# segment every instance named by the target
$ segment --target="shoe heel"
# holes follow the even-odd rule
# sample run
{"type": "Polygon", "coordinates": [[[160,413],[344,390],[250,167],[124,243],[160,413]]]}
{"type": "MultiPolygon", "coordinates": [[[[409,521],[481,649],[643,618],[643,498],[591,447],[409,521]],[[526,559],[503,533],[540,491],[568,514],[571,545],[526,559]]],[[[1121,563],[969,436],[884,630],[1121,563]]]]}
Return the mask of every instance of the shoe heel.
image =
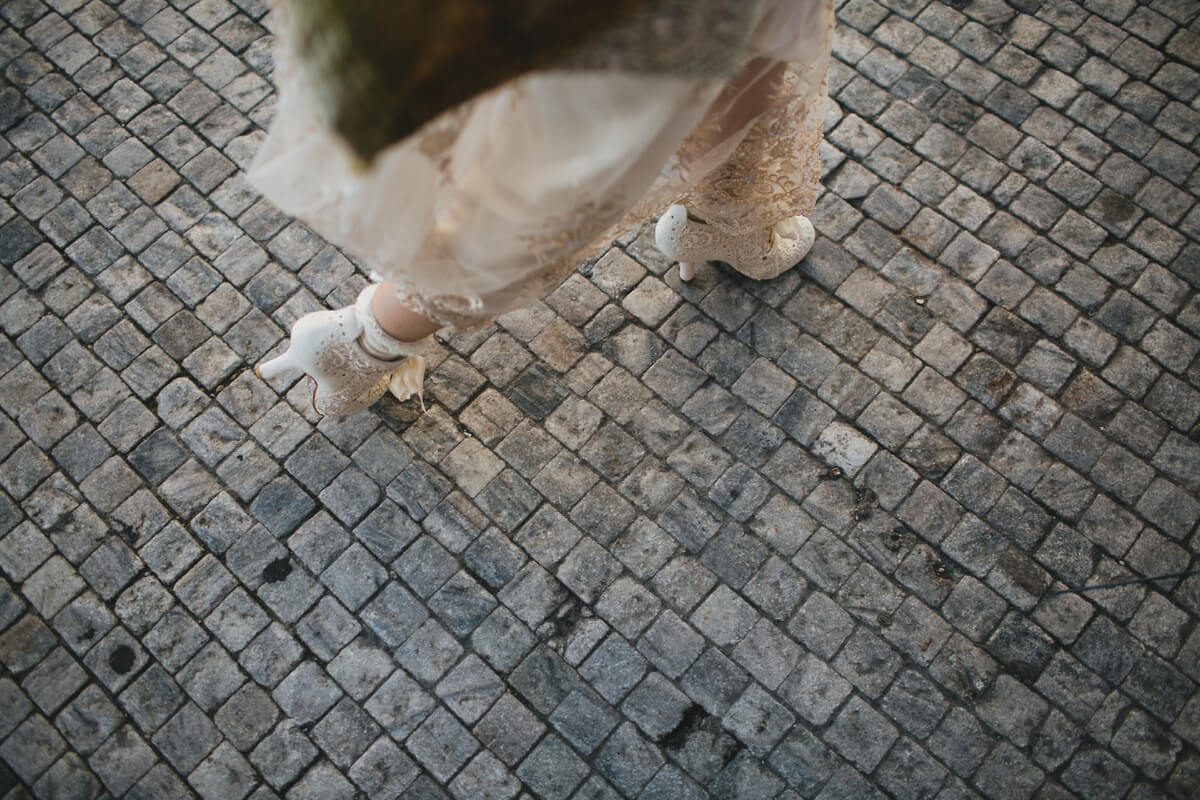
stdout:
{"type": "Polygon", "coordinates": [[[282,374],[292,371],[303,371],[303,367],[298,361],[292,348],[290,346],[287,351],[276,357],[256,366],[255,373],[261,380],[270,380],[282,374]]]}
{"type": "Polygon", "coordinates": [[[678,203],[667,208],[660,217],[655,228],[655,238],[657,248],[670,259],[677,261],[691,261],[695,253],[684,252],[685,248],[681,240],[688,224],[686,208],[678,203]]]}

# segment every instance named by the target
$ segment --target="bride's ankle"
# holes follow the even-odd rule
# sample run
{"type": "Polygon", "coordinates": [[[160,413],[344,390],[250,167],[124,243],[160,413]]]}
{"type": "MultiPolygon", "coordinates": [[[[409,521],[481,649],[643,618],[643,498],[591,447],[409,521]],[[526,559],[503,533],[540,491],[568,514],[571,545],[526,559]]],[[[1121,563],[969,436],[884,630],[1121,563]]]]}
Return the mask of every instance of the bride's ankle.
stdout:
{"type": "Polygon", "coordinates": [[[368,295],[367,309],[375,322],[384,333],[399,342],[419,342],[438,330],[441,326],[418,312],[414,311],[401,301],[396,285],[387,281],[368,287],[363,292],[368,295]]]}
{"type": "Polygon", "coordinates": [[[401,307],[406,314],[395,314],[399,301],[395,297],[394,287],[389,284],[372,284],[363,289],[355,304],[355,318],[361,330],[358,342],[369,355],[382,360],[396,360],[420,352],[434,325],[424,317],[401,307]]]}

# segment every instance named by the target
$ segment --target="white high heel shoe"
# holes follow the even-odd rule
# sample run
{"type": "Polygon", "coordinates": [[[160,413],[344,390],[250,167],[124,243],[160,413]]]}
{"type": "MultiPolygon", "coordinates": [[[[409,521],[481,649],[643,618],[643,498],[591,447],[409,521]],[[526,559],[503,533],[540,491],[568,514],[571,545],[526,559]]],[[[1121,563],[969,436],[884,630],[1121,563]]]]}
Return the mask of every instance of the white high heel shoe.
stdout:
{"type": "Polygon", "coordinates": [[[679,263],[680,280],[690,281],[694,275],[694,261],[723,261],[740,273],[755,280],[769,280],[794,266],[805,257],[811,248],[815,237],[813,226],[807,218],[798,216],[784,220],[763,230],[739,236],[724,235],[706,223],[689,219],[684,206],[678,204],[670,206],[660,218],[655,229],[656,246],[666,255],[679,263]]]}
{"type": "Polygon", "coordinates": [[[282,354],[255,367],[255,373],[260,379],[268,380],[291,371],[304,371],[311,380],[311,399],[314,410],[323,415],[347,414],[370,406],[389,390],[402,402],[417,394],[424,409],[422,393],[425,361],[419,353],[427,340],[409,343],[389,340],[408,357],[401,359],[379,359],[366,351],[361,341],[365,326],[379,327],[369,309],[371,294],[375,287],[371,285],[361,293],[355,305],[335,310],[312,312],[301,317],[293,324],[288,349],[282,354]]]}

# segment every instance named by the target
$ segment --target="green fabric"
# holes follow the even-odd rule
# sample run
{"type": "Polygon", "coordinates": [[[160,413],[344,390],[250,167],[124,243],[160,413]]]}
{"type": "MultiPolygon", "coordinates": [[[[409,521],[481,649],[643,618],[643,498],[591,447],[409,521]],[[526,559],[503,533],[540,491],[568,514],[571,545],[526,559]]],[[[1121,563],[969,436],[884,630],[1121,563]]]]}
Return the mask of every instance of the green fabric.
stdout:
{"type": "Polygon", "coordinates": [[[627,21],[646,0],[438,0],[285,0],[287,22],[301,67],[316,90],[319,103],[330,124],[365,162],[449,108],[529,71],[552,66],[591,36],[627,21]]]}

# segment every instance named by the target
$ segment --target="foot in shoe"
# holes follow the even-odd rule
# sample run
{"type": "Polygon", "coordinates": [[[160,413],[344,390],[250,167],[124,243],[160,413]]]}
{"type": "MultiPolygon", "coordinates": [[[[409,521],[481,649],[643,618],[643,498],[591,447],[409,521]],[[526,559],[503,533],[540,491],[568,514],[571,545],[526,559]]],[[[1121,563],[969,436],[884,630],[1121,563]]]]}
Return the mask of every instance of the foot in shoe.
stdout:
{"type": "MultiPolygon", "coordinates": [[[[256,367],[256,375],[265,380],[293,371],[302,371],[310,377],[314,385],[311,395],[313,409],[321,415],[337,415],[351,413],[371,405],[388,389],[394,374],[409,359],[395,358],[387,359],[379,358],[367,351],[362,342],[364,324],[372,321],[362,319],[363,309],[369,309],[371,286],[367,288],[354,306],[306,314],[294,323],[288,348],[283,354],[256,367]]],[[[403,350],[415,355],[424,347],[423,342],[403,343],[403,350]]]]}
{"type": "Polygon", "coordinates": [[[811,222],[805,217],[788,218],[766,229],[739,236],[723,234],[708,224],[689,219],[684,205],[672,205],[660,218],[655,229],[656,244],[664,254],[680,263],[680,279],[690,281],[694,273],[693,263],[699,261],[723,261],[740,273],[757,280],[772,279],[793,266],[805,257],[811,248],[815,235],[811,222]]]}

